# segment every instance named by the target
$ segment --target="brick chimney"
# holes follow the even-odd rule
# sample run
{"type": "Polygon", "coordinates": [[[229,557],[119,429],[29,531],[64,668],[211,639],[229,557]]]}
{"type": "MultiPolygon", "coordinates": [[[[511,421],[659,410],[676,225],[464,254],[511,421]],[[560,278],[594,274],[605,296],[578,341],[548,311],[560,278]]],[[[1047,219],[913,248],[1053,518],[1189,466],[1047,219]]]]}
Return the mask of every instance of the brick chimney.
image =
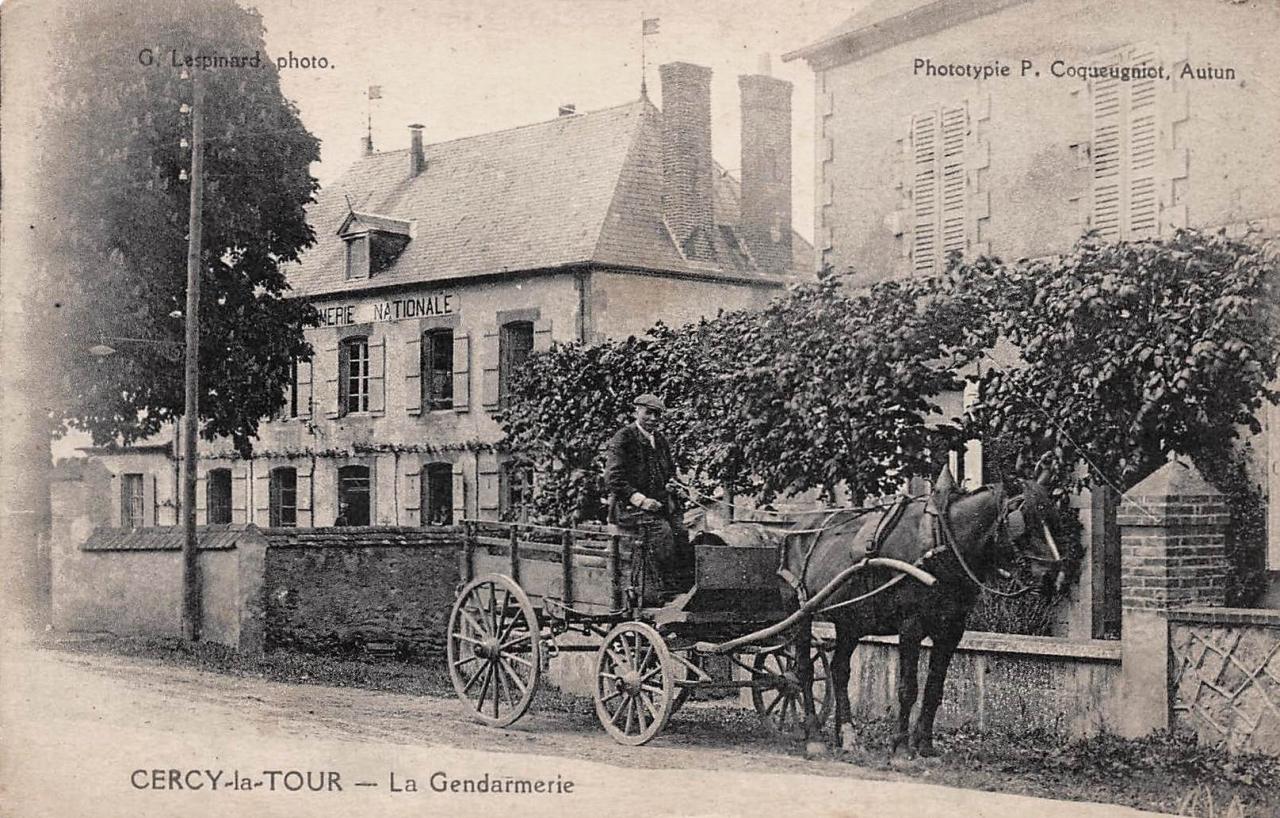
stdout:
{"type": "Polygon", "coordinates": [[[410,154],[410,177],[415,177],[425,171],[426,163],[423,142],[423,124],[412,124],[409,126],[411,137],[410,154]]]}
{"type": "MultiPolygon", "coordinates": [[[[761,74],[739,76],[741,99],[741,215],[739,230],[756,262],[762,270],[777,273],[789,271],[793,265],[792,228],[791,107],[792,83],[761,74]]],[[[762,71],[767,71],[766,64],[762,60],[762,71]]]]}
{"type": "Polygon", "coordinates": [[[685,257],[691,260],[714,261],[713,166],[711,146],[710,84],[712,72],[710,68],[682,62],[661,65],[663,128],[663,171],[662,210],[668,227],[685,257]]]}

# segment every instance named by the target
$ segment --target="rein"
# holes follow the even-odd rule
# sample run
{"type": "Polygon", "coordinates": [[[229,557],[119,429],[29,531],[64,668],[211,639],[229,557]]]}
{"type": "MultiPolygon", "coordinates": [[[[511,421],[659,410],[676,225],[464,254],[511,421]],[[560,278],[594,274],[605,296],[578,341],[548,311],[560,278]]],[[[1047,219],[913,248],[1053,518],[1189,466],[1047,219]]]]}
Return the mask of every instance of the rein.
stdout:
{"type": "MultiPolygon", "coordinates": [[[[1003,598],[1014,598],[1022,596],[1033,590],[1033,586],[1025,585],[1014,591],[1004,591],[988,585],[979,578],[965,559],[951,528],[947,509],[942,509],[936,513],[935,522],[940,537],[953,554],[967,577],[982,590],[1003,598]]],[[[1007,535],[1007,522],[1008,512],[1003,508],[999,508],[992,528],[981,541],[985,542],[994,538],[998,544],[1002,534],[1007,535]]],[[[1049,562],[1053,561],[1031,555],[1024,555],[1031,558],[1049,562]]]]}

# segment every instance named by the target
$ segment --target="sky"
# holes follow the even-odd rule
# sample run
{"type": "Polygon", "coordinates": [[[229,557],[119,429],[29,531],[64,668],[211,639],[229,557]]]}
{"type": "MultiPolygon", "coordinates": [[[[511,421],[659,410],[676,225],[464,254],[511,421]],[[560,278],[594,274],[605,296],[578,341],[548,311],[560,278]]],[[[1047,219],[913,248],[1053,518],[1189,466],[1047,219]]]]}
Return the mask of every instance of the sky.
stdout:
{"type": "Polygon", "coordinates": [[[262,13],[270,57],[325,58],[328,68],[286,67],[280,71],[283,93],[297,104],[304,124],[322,140],[320,164],[313,171],[322,185],[334,181],[359,156],[366,125],[368,86],[381,86],[382,99],[371,103],[375,149],[394,150],[408,147],[408,124],[421,122],[428,143],[554,119],[560,104],[573,103],[580,112],[611,107],[639,98],[641,17],[660,19],[658,35],[645,38],[650,99],[661,101],[657,64],[680,60],[712,67],[713,154],[724,167],[738,168],[740,135],[738,75],[759,72],[762,54],[770,54],[772,75],[793,82],[793,206],[795,228],[808,239],[813,237],[814,76],[803,61],[783,63],[780,55],[817,40],[868,1],[788,0],[768,3],[713,0],[377,0],[239,0],[262,13]]]}

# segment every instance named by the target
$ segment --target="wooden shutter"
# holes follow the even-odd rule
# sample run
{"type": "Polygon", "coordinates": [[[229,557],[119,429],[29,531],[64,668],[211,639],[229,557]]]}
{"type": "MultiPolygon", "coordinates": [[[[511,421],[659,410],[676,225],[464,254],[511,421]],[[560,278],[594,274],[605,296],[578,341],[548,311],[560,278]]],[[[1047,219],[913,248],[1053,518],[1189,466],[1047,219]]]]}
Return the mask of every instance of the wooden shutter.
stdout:
{"type": "Polygon", "coordinates": [[[270,483],[271,469],[266,463],[259,463],[255,471],[253,481],[253,516],[250,521],[261,527],[266,527],[270,525],[271,487],[270,483]]]}
{"type": "Polygon", "coordinates": [[[405,358],[405,376],[406,410],[409,415],[420,415],[422,411],[422,396],[423,388],[422,373],[425,363],[423,357],[425,349],[422,343],[422,335],[415,330],[412,336],[406,341],[407,351],[405,358]]]}
{"type": "Polygon", "coordinates": [[[452,521],[455,525],[459,524],[467,517],[466,488],[465,476],[460,464],[456,463],[452,465],[452,521]]]}
{"type": "Polygon", "coordinates": [[[912,261],[911,268],[915,274],[933,274],[939,245],[938,226],[938,204],[939,188],[938,171],[939,115],[937,111],[933,111],[913,117],[911,138],[913,163],[912,199],[913,211],[912,261]]]}
{"type": "Polygon", "coordinates": [[[207,498],[208,484],[207,477],[203,474],[198,474],[196,482],[195,499],[195,513],[197,525],[208,525],[208,520],[207,498]]]}
{"type": "Polygon", "coordinates": [[[966,209],[967,184],[965,146],[968,131],[967,112],[965,107],[943,108],[941,115],[941,144],[940,167],[941,190],[940,203],[941,225],[941,251],[938,255],[938,268],[945,266],[947,254],[952,251],[964,252],[967,248],[966,209]]]}
{"type": "Polygon", "coordinates": [[[467,412],[470,408],[470,335],[455,333],[453,337],[453,407],[456,412],[467,412]]]}
{"type": "Polygon", "coordinates": [[[143,478],[144,492],[143,516],[141,522],[143,526],[149,525],[154,526],[158,525],[157,480],[155,474],[148,474],[143,478]]]}
{"type": "Polygon", "coordinates": [[[500,502],[499,470],[496,463],[488,465],[482,465],[479,471],[477,479],[477,489],[478,517],[482,519],[497,520],[500,502]]]}
{"type": "Polygon", "coordinates": [[[297,418],[302,419],[310,419],[312,415],[312,363],[308,361],[298,361],[296,366],[297,388],[297,418]]]}
{"type": "Polygon", "coordinates": [[[482,403],[485,409],[496,409],[499,403],[499,385],[500,371],[499,348],[499,332],[496,328],[492,331],[486,331],[482,337],[481,355],[482,377],[482,403]]]}
{"type": "Polygon", "coordinates": [[[315,527],[314,511],[312,503],[314,466],[310,461],[301,461],[297,467],[296,472],[296,491],[297,527],[315,527]]]}
{"type": "Polygon", "coordinates": [[[371,337],[368,342],[369,366],[369,388],[368,411],[372,413],[384,413],[386,405],[385,373],[386,365],[386,343],[385,338],[375,339],[371,337]]]}
{"type": "Polygon", "coordinates": [[[407,525],[414,526],[421,525],[422,497],[422,483],[424,475],[424,466],[420,464],[406,463],[404,467],[404,509],[407,515],[407,525]]]}
{"type": "Polygon", "coordinates": [[[324,407],[324,417],[334,419],[340,416],[340,399],[339,378],[342,368],[342,364],[338,344],[325,346],[324,353],[325,366],[333,366],[332,377],[325,377],[324,388],[318,399],[320,404],[324,407]]]}
{"type": "Polygon", "coordinates": [[[1124,87],[1118,80],[1108,77],[1098,77],[1091,80],[1091,109],[1092,113],[1091,144],[1093,204],[1091,214],[1091,227],[1099,232],[1102,238],[1109,241],[1120,240],[1122,230],[1122,166],[1122,124],[1124,87]]]}
{"type": "Polygon", "coordinates": [[[550,350],[553,342],[552,337],[552,321],[549,319],[534,321],[534,330],[532,351],[535,353],[544,352],[550,350]]]}
{"type": "Polygon", "coordinates": [[[231,517],[232,523],[241,524],[248,522],[247,512],[249,501],[248,493],[249,487],[247,469],[237,473],[233,471],[231,477],[231,517]]]}
{"type": "MultiPolygon", "coordinates": [[[[1125,160],[1126,180],[1125,219],[1128,239],[1150,237],[1158,231],[1159,205],[1156,174],[1158,90],[1157,79],[1142,79],[1129,82],[1125,160]]],[[[1156,54],[1150,49],[1135,48],[1127,62],[1132,65],[1156,64],[1156,54]]]]}

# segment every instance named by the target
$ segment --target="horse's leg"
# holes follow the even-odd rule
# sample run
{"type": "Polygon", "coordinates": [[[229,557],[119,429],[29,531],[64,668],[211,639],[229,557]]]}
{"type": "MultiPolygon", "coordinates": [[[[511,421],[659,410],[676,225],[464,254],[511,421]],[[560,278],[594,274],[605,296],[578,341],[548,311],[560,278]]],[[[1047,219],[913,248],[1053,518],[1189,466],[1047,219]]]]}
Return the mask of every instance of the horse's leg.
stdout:
{"type": "Polygon", "coordinates": [[[813,661],[811,652],[812,634],[812,621],[806,617],[798,627],[794,643],[803,710],[803,725],[806,754],[817,754],[825,751],[821,744],[813,694],[813,661]]]}
{"type": "Polygon", "coordinates": [[[832,660],[830,684],[834,684],[835,694],[835,747],[838,749],[844,746],[842,733],[845,722],[851,724],[851,708],[848,689],[851,670],[851,656],[857,644],[857,634],[851,623],[842,619],[837,619],[835,624],[836,632],[836,641],[832,660]]]}
{"type": "Polygon", "coordinates": [[[920,755],[928,757],[937,755],[933,742],[934,719],[942,699],[947,671],[957,646],[964,632],[964,618],[960,617],[954,624],[949,623],[937,633],[932,634],[934,644],[931,652],[927,678],[920,711],[913,737],[914,747],[920,755]]]}
{"type": "Polygon", "coordinates": [[[890,751],[892,755],[903,745],[909,746],[911,713],[918,694],[918,661],[923,632],[921,624],[917,618],[913,617],[904,621],[899,630],[899,669],[898,688],[899,712],[899,729],[890,751]]]}

